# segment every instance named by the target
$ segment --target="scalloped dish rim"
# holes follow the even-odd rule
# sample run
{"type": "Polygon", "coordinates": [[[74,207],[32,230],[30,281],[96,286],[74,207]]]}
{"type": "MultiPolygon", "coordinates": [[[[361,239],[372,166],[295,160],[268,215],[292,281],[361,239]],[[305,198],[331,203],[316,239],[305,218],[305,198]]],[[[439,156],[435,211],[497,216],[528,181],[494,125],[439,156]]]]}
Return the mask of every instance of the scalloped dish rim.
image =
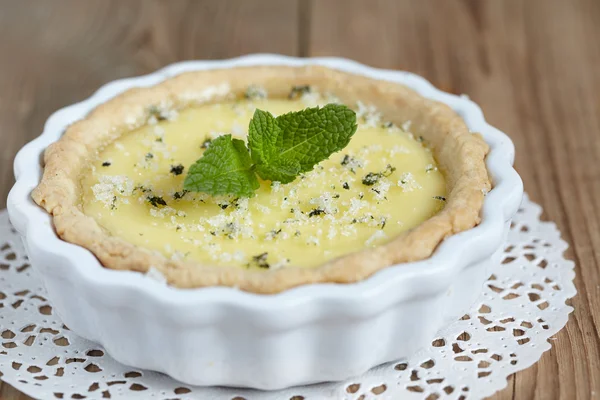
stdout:
{"type": "Polygon", "coordinates": [[[504,225],[516,211],[523,193],[521,180],[512,166],[514,158],[514,146],[507,136],[486,123],[479,107],[465,97],[444,93],[419,76],[405,72],[376,69],[343,59],[331,58],[304,59],[272,55],[252,55],[228,60],[214,61],[188,61],[174,64],[148,75],[114,81],[105,85],[85,101],[60,109],[48,119],[41,136],[24,146],[15,159],[16,182],[9,196],[8,205],[11,220],[24,239],[28,247],[59,255],[67,260],[80,279],[100,286],[115,285],[123,287],[128,286],[162,303],[192,306],[207,301],[212,301],[265,311],[283,308],[324,299],[346,300],[354,302],[379,297],[379,305],[398,300],[398,294],[382,302],[381,296],[392,288],[402,286],[402,281],[433,276],[447,276],[490,255],[501,240],[504,225]],[[259,65],[287,65],[291,66],[320,65],[381,80],[400,83],[414,90],[422,96],[445,103],[461,116],[471,131],[480,132],[491,149],[485,162],[494,186],[484,200],[480,224],[468,230],[446,238],[429,258],[421,261],[402,263],[385,268],[360,282],[343,284],[320,283],[303,285],[274,294],[265,295],[237,290],[230,287],[208,287],[193,289],[179,289],[156,282],[140,273],[108,270],[88,250],[60,239],[52,228],[50,215],[36,205],[30,198],[31,191],[40,181],[42,169],[38,161],[45,147],[59,138],[67,125],[81,118],[98,105],[129,88],[140,86],[150,86],[184,72],[195,70],[228,68],[259,65]]]}

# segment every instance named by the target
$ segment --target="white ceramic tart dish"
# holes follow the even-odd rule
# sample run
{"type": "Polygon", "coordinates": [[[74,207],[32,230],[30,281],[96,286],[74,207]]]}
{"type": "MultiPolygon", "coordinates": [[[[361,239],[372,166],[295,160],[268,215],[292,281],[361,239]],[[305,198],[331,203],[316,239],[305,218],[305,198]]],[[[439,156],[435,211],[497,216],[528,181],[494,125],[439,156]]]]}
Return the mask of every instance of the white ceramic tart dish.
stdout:
{"type": "MultiPolygon", "coordinates": [[[[102,344],[111,356],[127,365],[164,372],[187,384],[240,386],[267,389],[349,378],[379,364],[409,356],[432,339],[437,331],[450,321],[459,317],[474,300],[488,275],[486,264],[500,249],[523,194],[522,183],[512,166],[515,151],[508,137],[486,123],[479,108],[468,99],[440,92],[420,77],[404,72],[373,69],[348,60],[327,58],[300,59],[271,55],[253,55],[225,61],[193,61],[172,65],[150,75],[108,83],[87,100],[56,112],[48,119],[42,135],[21,149],[15,160],[16,183],[7,199],[11,221],[23,238],[32,265],[42,277],[54,308],[68,327],[81,336],[102,344]],[[56,227],[67,241],[61,240],[54,229],[52,217],[32,200],[32,192],[40,183],[44,169],[42,154],[75,122],[85,119],[93,110],[130,89],[144,87],[162,88],[184,72],[212,70],[196,76],[231,76],[232,82],[215,82],[195,94],[195,100],[202,102],[225,94],[235,83],[235,71],[272,70],[325,70],[336,76],[352,74],[378,88],[408,87],[424,98],[448,105],[462,119],[470,131],[479,133],[490,148],[485,161],[492,188],[486,195],[454,197],[475,204],[475,215],[451,212],[456,206],[453,196],[463,179],[473,178],[472,174],[454,175],[451,168],[446,172],[450,193],[446,210],[399,236],[404,239],[446,217],[453,223],[437,225],[450,227],[429,243],[424,255],[403,251],[393,244],[418,246],[428,238],[415,242],[394,241],[356,254],[362,255],[326,259],[323,267],[298,269],[284,267],[266,273],[233,268],[229,273],[212,273],[225,267],[209,266],[194,275],[171,274],[171,270],[194,270],[194,265],[153,253],[137,252],[136,248],[119,245],[117,259],[108,257],[86,241],[85,235],[94,229],[71,230],[63,224],[56,227]],[[140,257],[159,267],[173,285],[127,269],[146,271],[140,257]],[[105,268],[92,252],[69,242],[79,243],[93,251],[105,265],[122,271],[105,268]],[[400,263],[389,267],[389,259],[400,263]],[[79,231],[83,241],[75,240],[79,231]]],[[[402,117],[403,107],[381,103],[386,115],[402,117]]],[[[92,150],[96,146],[86,143],[73,153],[92,150]]],[[[73,224],[95,225],[81,216],[73,224]]],[[[461,165],[459,160],[445,160],[442,152],[441,163],[461,165]]],[[[341,201],[352,192],[345,183],[341,201]]],[[[67,207],[69,197],[59,197],[60,205],[67,207]]],[[[57,163],[48,158],[50,172],[57,163]]],[[[173,219],[187,216],[174,211],[173,219]]],[[[407,179],[397,181],[402,190],[407,179]]],[[[409,122],[397,117],[394,123],[409,122]]]]}

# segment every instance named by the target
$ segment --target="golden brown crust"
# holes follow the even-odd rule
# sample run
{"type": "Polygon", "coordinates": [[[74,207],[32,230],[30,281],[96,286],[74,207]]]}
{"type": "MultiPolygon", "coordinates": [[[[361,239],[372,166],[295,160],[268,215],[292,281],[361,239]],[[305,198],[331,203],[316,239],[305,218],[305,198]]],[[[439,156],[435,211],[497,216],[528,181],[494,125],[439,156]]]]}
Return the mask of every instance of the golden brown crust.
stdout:
{"type": "Polygon", "coordinates": [[[404,86],[317,66],[299,67],[266,66],[190,72],[169,79],[153,87],[132,89],[96,108],[86,118],[71,125],[60,140],[49,146],[45,153],[45,168],[42,180],[32,194],[33,199],[52,215],[57,234],[63,239],[91,250],[106,268],[147,272],[151,266],[160,271],[171,285],[183,288],[210,286],[229,286],[256,293],[276,293],[299,285],[311,283],[348,283],[363,280],[382,268],[398,263],[420,260],[429,257],[441,241],[448,236],[471,228],[478,224],[485,191],[491,188],[484,161],[489,148],[479,135],[470,133],[462,119],[445,104],[426,99],[404,86]],[[235,267],[214,267],[190,261],[173,261],[155,252],[134,245],[104,231],[93,218],[82,213],[79,207],[80,196],[79,175],[91,156],[98,148],[146,122],[148,106],[165,103],[175,108],[182,108],[195,104],[222,100],[228,93],[241,94],[251,84],[262,85],[272,97],[286,96],[291,86],[307,84],[323,92],[333,93],[344,102],[350,104],[358,100],[375,105],[387,119],[399,125],[410,120],[412,133],[422,136],[427,140],[446,176],[449,194],[445,208],[435,216],[381,246],[346,255],[313,269],[291,267],[265,271],[247,270],[235,267]]]}

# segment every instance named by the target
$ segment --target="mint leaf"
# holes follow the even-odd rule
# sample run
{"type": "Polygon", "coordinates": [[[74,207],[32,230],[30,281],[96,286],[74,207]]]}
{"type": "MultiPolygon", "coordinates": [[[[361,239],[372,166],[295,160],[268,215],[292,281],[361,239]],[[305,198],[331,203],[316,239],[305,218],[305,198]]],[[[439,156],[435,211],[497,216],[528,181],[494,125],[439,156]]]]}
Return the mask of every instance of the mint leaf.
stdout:
{"type": "Polygon", "coordinates": [[[275,151],[277,147],[277,140],[281,138],[283,133],[277,124],[275,119],[271,113],[256,109],[254,115],[249,124],[248,139],[252,160],[257,164],[266,164],[267,160],[275,157],[275,151]]]}
{"type": "Polygon", "coordinates": [[[261,178],[286,183],[292,182],[299,173],[312,170],[315,165],[346,146],[357,129],[356,114],[346,106],[335,104],[329,104],[321,108],[308,108],[302,111],[288,113],[275,118],[269,113],[257,109],[249,125],[249,145],[252,159],[256,164],[256,170],[261,178]]]}
{"type": "Polygon", "coordinates": [[[184,182],[184,190],[207,193],[213,195],[231,194],[239,196],[252,197],[259,184],[254,172],[251,158],[245,143],[238,139],[232,139],[231,135],[223,135],[213,140],[201,158],[190,167],[184,182]]]}
{"type": "Polygon", "coordinates": [[[296,160],[277,157],[277,150],[281,145],[277,142],[283,138],[283,133],[277,124],[276,119],[268,112],[257,109],[249,125],[249,132],[248,140],[251,147],[251,156],[256,165],[257,173],[264,179],[286,183],[293,181],[300,172],[301,167],[296,160]]]}

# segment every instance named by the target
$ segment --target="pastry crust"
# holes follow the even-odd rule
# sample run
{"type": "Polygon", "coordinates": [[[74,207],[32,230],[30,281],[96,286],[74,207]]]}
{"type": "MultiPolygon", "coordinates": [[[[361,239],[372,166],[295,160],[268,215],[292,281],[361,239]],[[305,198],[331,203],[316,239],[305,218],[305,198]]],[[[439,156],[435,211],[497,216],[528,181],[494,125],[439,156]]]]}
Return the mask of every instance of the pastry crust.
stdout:
{"type": "Polygon", "coordinates": [[[300,285],[312,283],[350,283],[363,280],[379,270],[395,264],[426,259],[446,237],[476,226],[480,220],[479,216],[485,194],[491,188],[485,163],[488,146],[479,135],[470,132],[461,118],[446,105],[423,97],[403,85],[369,78],[319,66],[294,67],[280,66],[261,66],[188,72],[169,79],[153,87],[131,89],[96,108],[86,118],[70,125],[61,139],[48,147],[44,155],[45,165],[42,181],[32,193],[34,201],[52,215],[56,232],[62,239],[89,249],[106,268],[146,272],[152,267],[160,271],[171,285],[182,288],[213,286],[228,286],[255,293],[276,293],[300,285]],[[148,108],[159,104],[178,109],[204,103],[221,101],[232,95],[240,95],[252,84],[264,87],[271,97],[286,97],[291,86],[309,85],[322,92],[332,93],[348,105],[359,101],[376,106],[386,119],[400,126],[410,120],[412,134],[425,137],[447,179],[448,196],[445,208],[428,220],[378,247],[348,254],[314,268],[287,267],[275,270],[248,270],[237,267],[218,267],[191,261],[171,260],[156,252],[134,245],[107,232],[91,217],[84,214],[80,208],[81,188],[79,183],[80,173],[98,149],[125,133],[147,123],[148,108]]]}

